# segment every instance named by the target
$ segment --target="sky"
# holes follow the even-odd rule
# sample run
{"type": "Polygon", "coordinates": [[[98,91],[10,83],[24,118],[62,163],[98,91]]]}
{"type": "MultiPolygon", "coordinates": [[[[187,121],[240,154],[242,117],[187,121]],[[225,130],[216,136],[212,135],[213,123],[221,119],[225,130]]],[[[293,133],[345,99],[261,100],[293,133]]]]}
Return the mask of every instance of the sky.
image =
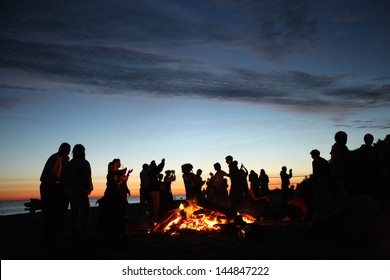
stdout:
{"type": "Polygon", "coordinates": [[[151,1],[87,0],[80,1],[18,0],[1,0],[0,8],[0,200],[39,198],[39,178],[47,158],[58,150],[60,143],[83,144],[86,149],[86,158],[91,164],[95,190],[91,196],[101,196],[104,191],[108,163],[115,158],[120,158],[124,166],[134,170],[128,183],[132,194],[137,195],[142,164],[166,159],[165,169],[176,169],[177,179],[173,186],[174,194],[184,193],[180,165],[188,163],[203,170],[202,178],[207,180],[215,162],[220,162],[223,170],[229,171],[224,158],[230,155],[249,170],[259,171],[263,168],[272,179],[271,187],[280,187],[279,173],[283,165],[293,169],[293,184],[311,174],[311,149],[318,149],[327,160],[337,131],[342,130],[348,134],[348,147],[352,150],[361,146],[365,133],[374,134],[375,142],[390,133],[390,0],[355,1],[331,0],[310,1],[298,0],[206,0],[190,1],[168,0],[151,1]]]}

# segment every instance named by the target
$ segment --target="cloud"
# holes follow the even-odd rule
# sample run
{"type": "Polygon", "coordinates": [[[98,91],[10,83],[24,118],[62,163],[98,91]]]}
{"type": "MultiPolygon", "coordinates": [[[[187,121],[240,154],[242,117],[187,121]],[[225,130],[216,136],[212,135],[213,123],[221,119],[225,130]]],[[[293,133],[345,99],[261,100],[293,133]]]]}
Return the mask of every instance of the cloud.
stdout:
{"type": "Polygon", "coordinates": [[[379,85],[345,86],[344,83],[347,77],[342,75],[327,76],[295,71],[263,72],[238,67],[227,69],[221,75],[198,62],[165,55],[148,53],[118,48],[79,46],[68,46],[38,43],[30,44],[18,41],[2,40],[0,46],[0,50],[3,55],[0,59],[0,67],[26,71],[41,75],[47,79],[73,84],[77,84],[81,87],[89,86],[100,89],[100,93],[133,94],[145,93],[152,96],[167,97],[193,97],[247,102],[271,105],[283,107],[298,111],[303,109],[307,112],[316,112],[349,108],[360,108],[370,106],[388,106],[390,102],[390,88],[388,84],[379,85]]]}
{"type": "Polygon", "coordinates": [[[377,121],[355,120],[357,121],[353,121],[347,124],[338,124],[334,126],[341,127],[351,128],[366,129],[378,129],[383,130],[390,129],[390,122],[388,121],[381,121],[375,120],[377,121]]]}
{"type": "Polygon", "coordinates": [[[144,0],[127,2],[123,1],[64,1],[53,4],[48,0],[29,1],[5,1],[0,24],[3,37],[29,41],[49,40],[54,43],[59,41],[70,44],[79,44],[89,42],[106,45],[116,45],[121,44],[142,47],[151,47],[156,44],[160,46],[207,45],[211,43],[218,45],[229,44],[233,46],[245,47],[259,52],[269,59],[275,59],[299,52],[313,45],[315,39],[317,22],[311,15],[311,8],[308,1],[296,0],[293,5],[287,0],[245,1],[225,1],[223,6],[219,0],[211,1],[199,1],[193,2],[169,0],[161,1],[152,1],[144,0]]]}
{"type": "Polygon", "coordinates": [[[254,70],[232,60],[222,66],[208,58],[227,45],[241,54],[253,49],[272,61],[305,51],[315,43],[317,31],[316,6],[312,6],[309,1],[296,0],[292,6],[289,0],[267,1],[198,1],[194,4],[186,1],[67,1],[52,3],[48,1],[4,1],[4,8],[0,13],[0,68],[33,73],[45,79],[78,85],[82,88],[93,87],[100,90],[100,94],[143,94],[162,97],[191,97],[239,101],[271,105],[292,110],[315,113],[329,111],[385,106],[389,106],[389,85],[385,73],[371,84],[352,85],[347,80],[347,75],[321,75],[298,71],[254,70]],[[191,50],[196,49],[211,53],[207,58],[192,55],[191,50]]]}
{"type": "Polygon", "coordinates": [[[230,0],[232,1],[223,1],[227,7],[231,8],[240,18],[244,18],[249,21],[253,21],[252,23],[256,28],[253,33],[253,37],[249,42],[256,50],[265,55],[268,59],[273,60],[287,57],[291,55],[299,54],[316,46],[316,37],[318,33],[318,23],[315,15],[318,10],[317,5],[312,5],[311,1],[299,0],[292,1],[286,0],[271,0],[257,1],[255,0],[245,1],[244,6],[242,1],[230,0]]]}
{"type": "Polygon", "coordinates": [[[19,104],[20,104],[20,98],[10,97],[0,96],[0,111],[10,110],[11,109],[15,107],[19,104]]]}
{"type": "Polygon", "coordinates": [[[345,14],[338,14],[334,15],[333,19],[331,19],[335,22],[348,23],[364,21],[366,19],[366,15],[363,14],[359,15],[352,14],[348,13],[343,13],[345,14]]]}

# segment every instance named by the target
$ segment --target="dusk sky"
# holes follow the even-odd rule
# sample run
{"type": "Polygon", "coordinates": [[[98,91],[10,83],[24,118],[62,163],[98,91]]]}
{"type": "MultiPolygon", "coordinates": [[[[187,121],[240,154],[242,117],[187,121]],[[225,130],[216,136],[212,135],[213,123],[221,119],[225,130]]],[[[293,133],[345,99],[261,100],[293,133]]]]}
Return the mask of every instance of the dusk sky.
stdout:
{"type": "MultiPolygon", "coordinates": [[[[104,190],[107,165],[113,158],[120,158],[124,166],[135,169],[128,184],[133,194],[138,195],[141,164],[166,159],[166,169],[174,169],[178,172],[174,193],[183,193],[180,165],[188,162],[203,170],[203,179],[207,179],[215,162],[220,162],[224,171],[228,171],[224,156],[231,155],[250,170],[265,169],[269,176],[278,177],[282,165],[293,169],[294,175],[302,176],[311,174],[310,151],[316,147],[327,160],[337,131],[342,130],[348,134],[348,147],[352,150],[361,146],[365,133],[374,134],[375,142],[390,133],[390,0],[353,1],[333,0],[312,1],[296,0],[204,0],[190,1],[168,0],[151,1],[87,0],[80,1],[18,0],[0,0],[0,199],[39,197],[39,178],[47,158],[58,150],[60,143],[83,144],[86,148],[86,158],[91,164],[95,189],[92,196],[100,196],[104,190]]],[[[293,182],[301,181],[303,177],[296,177],[293,182]]],[[[275,186],[279,187],[280,180],[276,178],[275,186]]]]}

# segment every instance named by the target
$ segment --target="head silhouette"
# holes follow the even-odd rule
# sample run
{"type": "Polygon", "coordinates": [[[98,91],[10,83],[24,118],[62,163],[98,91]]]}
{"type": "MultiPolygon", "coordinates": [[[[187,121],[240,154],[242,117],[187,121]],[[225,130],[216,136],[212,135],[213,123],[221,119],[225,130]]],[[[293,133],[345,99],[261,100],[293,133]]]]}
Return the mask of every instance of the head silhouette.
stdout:
{"type": "Polygon", "coordinates": [[[234,158],[230,155],[229,155],[225,157],[226,163],[228,164],[232,163],[233,159],[234,158]]]}
{"type": "Polygon", "coordinates": [[[334,138],[336,143],[344,144],[344,146],[347,142],[347,138],[348,138],[347,134],[343,131],[339,131],[335,134],[334,138]]]}
{"type": "Polygon", "coordinates": [[[61,144],[59,148],[58,153],[59,154],[62,156],[68,156],[71,150],[71,148],[70,144],[69,144],[65,142],[61,144]]]}
{"type": "Polygon", "coordinates": [[[313,159],[318,159],[320,156],[320,151],[316,149],[313,149],[310,153],[313,159]]]}
{"type": "Polygon", "coordinates": [[[369,146],[371,146],[374,140],[374,138],[372,134],[368,133],[366,135],[365,133],[364,140],[365,144],[369,146]]]}
{"type": "Polygon", "coordinates": [[[73,149],[72,154],[73,154],[73,158],[85,158],[85,147],[81,144],[76,144],[73,149]]]}
{"type": "Polygon", "coordinates": [[[214,166],[214,168],[216,171],[221,170],[221,166],[220,163],[215,163],[214,166]]]}

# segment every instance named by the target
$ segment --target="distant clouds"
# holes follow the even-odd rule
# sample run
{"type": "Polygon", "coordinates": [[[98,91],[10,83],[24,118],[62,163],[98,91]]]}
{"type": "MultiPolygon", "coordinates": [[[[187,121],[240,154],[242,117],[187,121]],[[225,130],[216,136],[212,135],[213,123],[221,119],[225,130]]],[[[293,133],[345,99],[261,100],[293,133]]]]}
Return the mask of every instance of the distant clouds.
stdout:
{"type": "MultiPolygon", "coordinates": [[[[271,1],[144,1],[27,1],[2,1],[0,10],[0,70],[20,71],[39,75],[44,79],[76,84],[81,88],[92,87],[100,89],[100,94],[141,94],[165,97],[195,97],[250,102],[277,106],[299,111],[303,109],[307,112],[333,111],[341,108],[386,107],[390,105],[390,85],[389,72],[382,73],[370,81],[351,83],[349,77],[353,73],[320,75],[294,69],[272,68],[268,70],[249,68],[233,56],[222,64],[201,53],[218,53],[220,48],[229,48],[233,51],[248,55],[252,52],[263,58],[258,64],[277,64],[293,55],[302,55],[316,47],[319,25],[318,19],[319,7],[308,1],[291,1],[287,0],[271,1]],[[192,54],[195,48],[201,49],[200,54],[192,54]]],[[[335,22],[352,22],[364,20],[367,16],[342,13],[329,17],[335,22]]],[[[12,101],[4,99],[0,104],[0,110],[12,105],[12,101]]],[[[4,83],[0,90],[6,85],[10,90],[14,85],[4,83]]]]}
{"type": "Polygon", "coordinates": [[[351,14],[345,13],[343,14],[336,14],[333,18],[332,20],[335,22],[342,22],[346,23],[357,22],[364,20],[366,17],[367,16],[363,14],[359,15],[353,15],[351,14]]]}
{"type": "MultiPolygon", "coordinates": [[[[0,111],[3,111],[8,110],[18,105],[21,100],[18,98],[6,96],[1,96],[0,94],[0,111]]],[[[0,85],[0,92],[2,88],[0,85]]]]}
{"type": "MultiPolygon", "coordinates": [[[[354,121],[348,124],[338,125],[334,125],[337,127],[353,128],[366,129],[390,129],[390,121],[379,121],[381,122],[375,121],[354,121]]],[[[383,140],[383,139],[384,138],[380,139],[383,140]]]]}
{"type": "Polygon", "coordinates": [[[289,1],[291,0],[261,1],[252,0],[245,2],[246,7],[242,9],[242,1],[228,1],[235,11],[241,11],[240,17],[245,17],[253,20],[255,31],[254,37],[251,43],[256,49],[264,54],[268,58],[272,60],[287,56],[291,54],[300,53],[315,46],[318,24],[316,18],[314,18],[316,11],[316,6],[310,4],[310,1],[301,0],[289,1]]]}

